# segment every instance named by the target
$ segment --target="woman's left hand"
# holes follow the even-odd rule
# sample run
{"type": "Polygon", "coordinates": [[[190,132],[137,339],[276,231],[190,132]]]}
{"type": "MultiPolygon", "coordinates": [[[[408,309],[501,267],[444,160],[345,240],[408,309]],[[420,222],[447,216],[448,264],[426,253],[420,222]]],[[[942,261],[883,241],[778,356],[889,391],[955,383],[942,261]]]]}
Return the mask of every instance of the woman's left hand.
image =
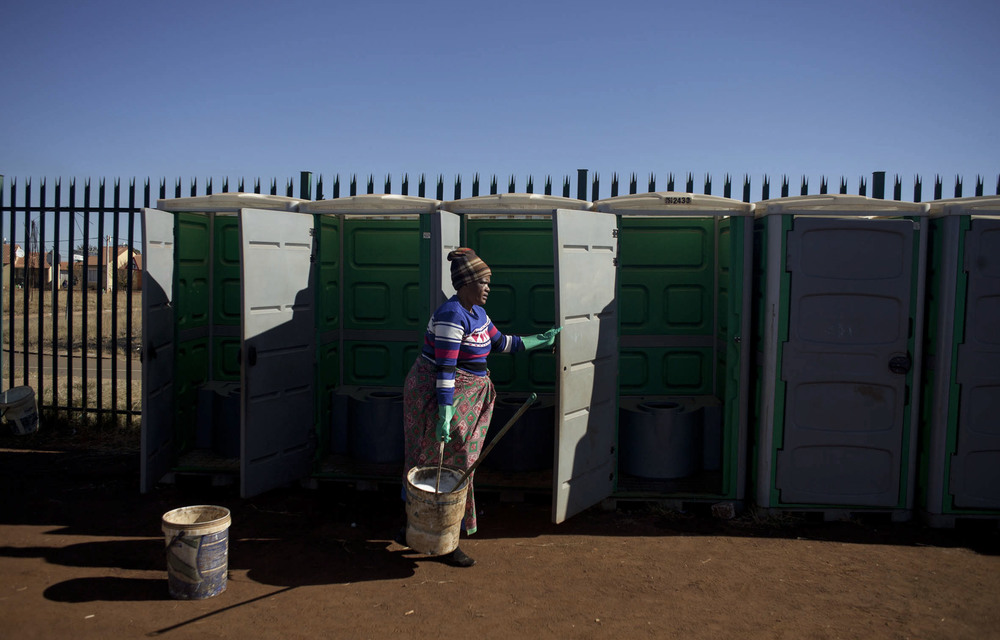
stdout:
{"type": "Polygon", "coordinates": [[[539,347],[550,346],[554,343],[556,337],[563,327],[554,327],[543,333],[530,336],[523,336],[522,339],[526,350],[531,350],[539,347]]]}

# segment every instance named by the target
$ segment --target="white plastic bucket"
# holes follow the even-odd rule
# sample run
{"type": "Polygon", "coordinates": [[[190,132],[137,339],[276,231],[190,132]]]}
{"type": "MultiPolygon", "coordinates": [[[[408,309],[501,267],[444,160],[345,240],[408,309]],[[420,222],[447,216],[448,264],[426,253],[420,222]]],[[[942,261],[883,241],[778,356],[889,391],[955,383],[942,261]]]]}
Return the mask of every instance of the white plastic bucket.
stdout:
{"type": "Polygon", "coordinates": [[[179,508],[168,512],[162,516],[162,529],[165,533],[169,592],[174,599],[206,599],[226,590],[228,573],[228,531],[231,521],[230,511],[222,506],[199,505],[179,508]]]}
{"type": "Polygon", "coordinates": [[[462,521],[465,514],[468,480],[456,487],[463,474],[462,469],[446,466],[441,467],[441,493],[435,492],[438,470],[437,466],[410,468],[406,480],[407,501],[406,505],[407,519],[406,538],[407,546],[420,553],[431,555],[444,555],[452,552],[458,547],[462,521]]]}
{"type": "Polygon", "coordinates": [[[24,435],[37,432],[39,425],[38,414],[34,391],[30,386],[17,386],[9,389],[0,394],[0,406],[3,412],[3,416],[13,432],[18,435],[24,435]]]}

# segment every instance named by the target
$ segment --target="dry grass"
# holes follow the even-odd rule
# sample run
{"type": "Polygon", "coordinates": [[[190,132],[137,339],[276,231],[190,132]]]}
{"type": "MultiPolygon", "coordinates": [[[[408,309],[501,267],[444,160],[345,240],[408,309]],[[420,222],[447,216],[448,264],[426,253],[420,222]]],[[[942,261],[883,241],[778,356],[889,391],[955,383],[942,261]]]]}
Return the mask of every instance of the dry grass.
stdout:
{"type": "MultiPolygon", "coordinates": [[[[72,353],[74,357],[95,356],[137,356],[136,349],[141,343],[141,291],[131,291],[131,306],[127,291],[97,293],[93,290],[57,291],[30,289],[14,289],[13,315],[11,309],[10,291],[5,289],[2,294],[3,314],[2,318],[3,346],[5,350],[64,355],[72,353]],[[117,321],[113,333],[112,318],[117,321]],[[98,317],[102,320],[98,334],[98,317]],[[128,332],[131,317],[131,337],[128,332]]],[[[14,384],[35,387],[37,403],[46,428],[66,433],[98,435],[115,443],[120,437],[122,446],[138,442],[142,387],[140,381],[133,379],[130,390],[126,380],[110,380],[110,364],[105,364],[100,381],[92,373],[85,394],[79,372],[74,376],[71,399],[66,370],[61,370],[57,379],[46,370],[39,390],[37,372],[32,370],[25,379],[20,356],[14,359],[14,384]],[[72,410],[55,408],[72,406],[72,410]]]]}
{"type": "Polygon", "coordinates": [[[134,354],[141,342],[141,291],[132,291],[130,306],[127,291],[101,293],[99,301],[97,291],[74,290],[71,296],[69,291],[38,290],[29,288],[14,290],[13,331],[11,336],[10,291],[3,291],[3,348],[25,349],[50,353],[55,349],[62,354],[71,351],[77,355],[121,355],[134,354]],[[53,316],[53,297],[58,315],[53,316]],[[39,303],[43,309],[39,321],[39,303]],[[128,323],[131,317],[131,337],[128,323]],[[98,333],[98,318],[102,326],[98,333]],[[68,330],[72,320],[72,335],[68,330]],[[27,331],[24,330],[27,316],[27,331]]]}
{"type": "MultiPolygon", "coordinates": [[[[51,379],[43,379],[42,395],[36,397],[40,418],[39,437],[48,441],[54,436],[60,442],[92,445],[119,450],[130,450],[138,447],[141,422],[141,385],[133,383],[131,401],[124,385],[120,382],[116,390],[112,386],[111,381],[88,381],[86,395],[80,380],[74,380],[73,388],[72,409],[66,409],[70,401],[66,379],[59,380],[54,389],[51,379]],[[101,391],[101,402],[98,404],[98,387],[101,391]]],[[[30,379],[28,385],[35,388],[38,379],[30,379]]]]}

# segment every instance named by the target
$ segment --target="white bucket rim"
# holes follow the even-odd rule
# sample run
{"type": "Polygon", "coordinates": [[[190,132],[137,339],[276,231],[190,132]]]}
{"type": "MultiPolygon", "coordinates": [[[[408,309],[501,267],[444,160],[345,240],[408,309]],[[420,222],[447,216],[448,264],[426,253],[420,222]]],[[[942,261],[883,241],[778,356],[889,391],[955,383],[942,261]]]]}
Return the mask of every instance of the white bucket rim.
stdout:
{"type": "MultiPolygon", "coordinates": [[[[416,486],[415,478],[418,474],[425,473],[429,476],[436,478],[438,467],[437,465],[426,465],[422,466],[413,466],[407,473],[406,480],[408,488],[421,494],[446,496],[465,491],[469,483],[468,477],[460,486],[456,486],[451,492],[443,492],[439,493],[432,491],[426,491],[416,486]]],[[[446,472],[457,480],[466,472],[461,468],[449,465],[441,465],[442,477],[446,472]]]]}
{"type": "Polygon", "coordinates": [[[28,386],[12,387],[0,393],[0,405],[11,407],[31,401],[33,404],[34,398],[34,391],[32,387],[28,386]]]}
{"type": "Polygon", "coordinates": [[[162,517],[162,531],[166,534],[190,536],[197,536],[208,535],[226,530],[231,524],[231,511],[224,507],[213,505],[191,505],[193,506],[182,507],[166,512],[162,517]],[[206,520],[199,517],[206,514],[213,516],[206,520]]]}

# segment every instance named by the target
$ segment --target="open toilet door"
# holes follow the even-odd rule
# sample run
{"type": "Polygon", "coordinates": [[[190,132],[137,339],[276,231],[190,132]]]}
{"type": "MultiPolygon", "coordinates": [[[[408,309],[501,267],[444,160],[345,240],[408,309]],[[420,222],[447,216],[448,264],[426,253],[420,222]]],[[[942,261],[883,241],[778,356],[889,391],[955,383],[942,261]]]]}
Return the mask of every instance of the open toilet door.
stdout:
{"type": "Polygon", "coordinates": [[[460,230],[461,220],[459,215],[446,211],[438,210],[430,214],[431,228],[430,291],[429,310],[431,314],[443,303],[456,293],[451,283],[450,270],[450,264],[447,257],[451,251],[461,246],[460,230]]]}
{"type": "Polygon", "coordinates": [[[143,269],[142,280],[142,380],[143,384],[141,425],[140,487],[142,494],[150,491],[169,470],[174,460],[174,412],[174,312],[173,305],[174,245],[174,214],[144,207],[141,212],[143,269]]]}
{"type": "Polygon", "coordinates": [[[616,438],[618,411],[617,387],[618,351],[617,328],[617,217],[612,214],[574,210],[556,210],[553,215],[553,231],[556,297],[556,321],[563,329],[557,340],[557,383],[556,437],[553,482],[553,522],[558,523],[608,497],[614,489],[616,466],[616,438]]]}
{"type": "Polygon", "coordinates": [[[315,316],[313,215],[280,211],[242,209],[240,215],[242,279],[242,379],[241,496],[250,497],[309,475],[316,446],[315,407],[315,316]]]}

